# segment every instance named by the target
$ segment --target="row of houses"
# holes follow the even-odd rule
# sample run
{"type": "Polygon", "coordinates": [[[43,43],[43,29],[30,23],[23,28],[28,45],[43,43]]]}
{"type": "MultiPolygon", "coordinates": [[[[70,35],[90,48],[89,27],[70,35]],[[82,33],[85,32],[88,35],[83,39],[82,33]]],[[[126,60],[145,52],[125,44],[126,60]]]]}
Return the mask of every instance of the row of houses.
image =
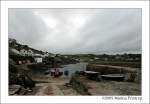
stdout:
{"type": "Polygon", "coordinates": [[[42,54],[38,53],[36,53],[32,50],[31,49],[25,50],[27,49],[22,49],[19,51],[20,55],[25,56],[29,56],[42,57],[48,57],[49,55],[49,53],[47,52],[43,52],[42,54]]]}
{"type": "Polygon", "coordinates": [[[29,49],[28,50],[24,49],[19,50],[12,48],[10,48],[11,51],[17,54],[24,56],[35,56],[46,57],[50,55],[48,52],[43,52],[42,54],[38,53],[35,53],[33,50],[29,49]]]}
{"type": "MultiPolygon", "coordinates": [[[[19,51],[13,48],[9,48],[9,55],[17,55],[27,57],[33,57],[34,58],[34,62],[39,63],[43,62],[43,60],[45,57],[52,56],[52,54],[50,54],[47,52],[43,52],[42,54],[38,53],[36,53],[32,50],[31,49],[25,50],[27,49],[22,49],[19,51]]],[[[24,62],[20,61],[19,63],[26,63],[26,61],[24,62]]]]}
{"type": "Polygon", "coordinates": [[[50,53],[41,51],[31,48],[26,45],[23,45],[17,42],[15,39],[9,38],[9,56],[14,57],[12,58],[17,57],[17,61],[18,61],[17,63],[21,64],[26,63],[30,63],[28,59],[30,57],[32,57],[34,60],[34,62],[39,63],[44,62],[45,58],[48,57],[55,57],[55,54],[50,53]]]}
{"type": "Polygon", "coordinates": [[[20,60],[17,60],[18,65],[19,64],[30,63],[28,59],[28,57],[32,57],[33,58],[35,63],[39,63],[43,62],[43,60],[44,58],[49,56],[49,54],[47,53],[42,54],[36,53],[35,53],[30,49],[28,50],[22,49],[19,51],[13,48],[10,48],[9,51],[9,56],[13,57],[12,56],[19,58],[18,59],[20,60]],[[25,60],[24,58],[25,56],[25,60]]]}

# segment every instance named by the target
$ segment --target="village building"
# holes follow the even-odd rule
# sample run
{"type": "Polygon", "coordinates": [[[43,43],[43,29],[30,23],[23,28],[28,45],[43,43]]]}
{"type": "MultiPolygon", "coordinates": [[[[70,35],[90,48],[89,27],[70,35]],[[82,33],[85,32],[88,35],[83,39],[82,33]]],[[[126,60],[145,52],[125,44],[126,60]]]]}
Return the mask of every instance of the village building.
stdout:
{"type": "Polygon", "coordinates": [[[43,56],[44,57],[48,57],[49,55],[48,51],[47,53],[46,51],[43,56]]]}
{"type": "Polygon", "coordinates": [[[20,53],[22,56],[27,56],[28,55],[28,51],[26,49],[22,49],[21,48],[20,53]]]}
{"type": "Polygon", "coordinates": [[[34,61],[37,63],[42,63],[43,61],[43,56],[40,54],[36,54],[38,53],[34,54],[33,53],[34,61]]]}
{"type": "Polygon", "coordinates": [[[25,49],[21,49],[20,52],[21,55],[26,56],[33,56],[34,54],[34,53],[31,49],[27,50],[25,49]]]}
{"type": "Polygon", "coordinates": [[[28,56],[33,56],[34,52],[30,49],[28,51],[28,56]]]}
{"type": "Polygon", "coordinates": [[[98,57],[94,57],[94,60],[98,60],[100,58],[98,57]]]}
{"type": "Polygon", "coordinates": [[[42,63],[43,58],[41,56],[37,56],[35,57],[34,58],[35,62],[38,63],[42,63]]]}

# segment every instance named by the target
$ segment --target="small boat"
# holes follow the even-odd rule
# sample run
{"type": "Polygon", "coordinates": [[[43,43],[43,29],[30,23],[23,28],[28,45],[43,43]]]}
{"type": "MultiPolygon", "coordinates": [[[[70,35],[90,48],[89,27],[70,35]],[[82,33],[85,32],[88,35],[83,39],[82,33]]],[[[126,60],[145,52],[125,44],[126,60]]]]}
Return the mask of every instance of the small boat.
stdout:
{"type": "Polygon", "coordinates": [[[108,74],[106,75],[101,75],[101,78],[105,80],[109,80],[122,81],[124,80],[125,76],[124,74],[108,74]]]}
{"type": "Polygon", "coordinates": [[[100,72],[88,71],[84,71],[84,72],[86,75],[88,79],[97,80],[99,73],[100,72]]]}
{"type": "Polygon", "coordinates": [[[83,71],[87,74],[99,74],[99,72],[91,71],[83,71]]]}

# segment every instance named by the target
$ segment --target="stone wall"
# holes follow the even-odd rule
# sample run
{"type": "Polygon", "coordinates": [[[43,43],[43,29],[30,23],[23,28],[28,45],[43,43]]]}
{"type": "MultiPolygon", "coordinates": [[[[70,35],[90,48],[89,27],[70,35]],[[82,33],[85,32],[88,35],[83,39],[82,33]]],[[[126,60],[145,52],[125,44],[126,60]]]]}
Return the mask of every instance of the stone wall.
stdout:
{"type": "Polygon", "coordinates": [[[74,75],[74,77],[73,75],[70,81],[70,82],[72,86],[76,91],[82,95],[90,95],[90,93],[88,91],[88,85],[87,87],[86,82],[83,82],[81,77],[77,76],[79,75],[74,75]]]}

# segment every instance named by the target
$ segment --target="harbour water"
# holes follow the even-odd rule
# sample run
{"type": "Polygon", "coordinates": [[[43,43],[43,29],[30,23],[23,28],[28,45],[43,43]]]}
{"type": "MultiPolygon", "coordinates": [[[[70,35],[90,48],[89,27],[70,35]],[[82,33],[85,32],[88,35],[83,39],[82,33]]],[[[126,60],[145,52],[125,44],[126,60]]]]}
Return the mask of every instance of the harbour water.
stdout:
{"type": "MultiPolygon", "coordinates": [[[[86,69],[87,63],[77,63],[75,64],[71,64],[65,65],[61,68],[56,68],[61,72],[63,72],[63,75],[60,77],[65,77],[65,73],[64,75],[65,71],[68,71],[68,77],[71,77],[72,75],[73,74],[77,71],[86,71],[86,69]]],[[[54,68],[49,69],[51,70],[54,68]]]]}

